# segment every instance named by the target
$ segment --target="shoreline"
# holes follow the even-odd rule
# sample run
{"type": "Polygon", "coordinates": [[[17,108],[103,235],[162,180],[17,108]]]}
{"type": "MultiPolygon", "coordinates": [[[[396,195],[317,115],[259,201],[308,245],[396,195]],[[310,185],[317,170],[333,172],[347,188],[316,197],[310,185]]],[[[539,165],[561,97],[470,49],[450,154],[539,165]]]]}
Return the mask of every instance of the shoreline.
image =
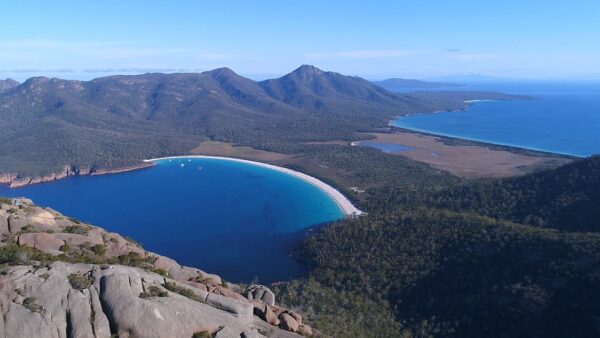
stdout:
{"type": "Polygon", "coordinates": [[[442,133],[416,128],[412,128],[396,125],[393,123],[403,117],[407,117],[417,115],[425,115],[441,113],[465,112],[474,105],[483,102],[501,101],[502,100],[488,99],[474,99],[462,101],[467,105],[461,108],[452,110],[446,110],[409,114],[403,114],[397,115],[388,122],[388,127],[399,130],[420,134],[471,143],[478,145],[489,146],[498,148],[518,153],[529,152],[537,153],[545,155],[558,156],[573,158],[585,158],[590,156],[585,156],[558,152],[550,150],[541,149],[506,143],[496,142],[489,140],[485,140],[454,135],[447,133],[442,133]]]}
{"type": "Polygon", "coordinates": [[[0,174],[0,184],[6,185],[10,188],[18,188],[34,184],[47,183],[71,177],[80,176],[96,176],[121,173],[149,168],[153,166],[153,164],[145,163],[139,163],[141,164],[131,166],[108,169],[99,169],[95,170],[88,168],[75,168],[67,166],[61,172],[57,172],[42,176],[26,176],[20,177],[19,174],[7,173],[0,174]]]}
{"type": "Polygon", "coordinates": [[[470,138],[442,133],[438,133],[420,129],[415,129],[402,126],[393,125],[391,120],[389,126],[400,131],[408,132],[445,139],[464,142],[467,143],[471,143],[475,145],[492,147],[517,153],[525,153],[523,152],[537,153],[538,155],[566,157],[571,158],[585,158],[590,156],[585,156],[566,153],[562,153],[554,151],[509,144],[507,143],[499,143],[487,140],[483,140],[472,138],[470,138]]]}
{"type": "Polygon", "coordinates": [[[341,192],[331,186],[316,178],[311,176],[294,170],[261,162],[247,160],[229,157],[201,155],[183,155],[179,156],[171,156],[142,160],[147,163],[153,163],[161,160],[193,158],[199,158],[225,160],[248,164],[258,166],[287,174],[302,180],[318,188],[332,198],[346,217],[356,217],[365,214],[355,207],[349,199],[344,196],[341,192]]]}

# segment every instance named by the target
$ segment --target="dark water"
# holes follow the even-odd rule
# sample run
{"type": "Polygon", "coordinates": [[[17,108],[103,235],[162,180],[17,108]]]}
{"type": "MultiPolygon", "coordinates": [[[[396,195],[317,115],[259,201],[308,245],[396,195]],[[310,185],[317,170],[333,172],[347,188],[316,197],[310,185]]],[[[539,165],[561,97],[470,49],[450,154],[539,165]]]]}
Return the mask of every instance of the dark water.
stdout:
{"type": "Polygon", "coordinates": [[[0,187],[0,196],[25,196],[44,206],[48,206],[63,213],[133,238],[147,249],[175,259],[181,264],[196,267],[221,276],[230,281],[249,281],[256,277],[262,282],[286,280],[304,273],[304,266],[289,257],[289,250],[302,239],[310,226],[343,218],[342,211],[328,195],[312,185],[292,176],[265,168],[242,163],[215,159],[180,159],[172,161],[164,160],[153,168],[113,175],[75,177],[55,182],[14,189],[0,187]]]}
{"type": "Polygon", "coordinates": [[[394,126],[441,135],[492,143],[580,156],[587,156],[600,153],[600,84],[592,83],[519,82],[506,82],[502,83],[476,83],[460,90],[492,90],[515,94],[531,95],[532,100],[496,101],[477,102],[463,112],[444,112],[433,114],[424,114],[402,117],[392,122],[394,126]]]}
{"type": "Polygon", "coordinates": [[[411,150],[414,148],[407,146],[399,144],[386,143],[371,141],[361,141],[356,143],[358,144],[356,145],[362,146],[366,146],[378,149],[384,151],[382,152],[391,153],[396,153],[411,150]]]}

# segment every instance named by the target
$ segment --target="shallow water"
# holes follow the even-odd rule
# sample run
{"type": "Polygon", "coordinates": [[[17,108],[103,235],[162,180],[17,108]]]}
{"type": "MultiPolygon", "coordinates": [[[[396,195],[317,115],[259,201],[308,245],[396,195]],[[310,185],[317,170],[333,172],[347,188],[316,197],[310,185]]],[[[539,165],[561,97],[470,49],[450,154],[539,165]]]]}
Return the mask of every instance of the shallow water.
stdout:
{"type": "Polygon", "coordinates": [[[399,144],[387,143],[371,141],[360,141],[356,144],[360,146],[365,146],[375,148],[383,151],[387,153],[396,153],[411,150],[415,148],[399,144]]]}
{"type": "Polygon", "coordinates": [[[25,196],[44,206],[48,206],[65,214],[132,238],[143,244],[144,248],[172,258],[184,265],[193,266],[221,276],[230,281],[249,281],[256,277],[263,283],[290,279],[304,273],[304,266],[289,257],[290,249],[302,239],[310,228],[322,223],[344,218],[336,202],[320,189],[293,176],[266,168],[243,163],[216,159],[159,160],[157,167],[113,175],[74,177],[54,182],[13,189],[0,186],[0,196],[25,196]]]}

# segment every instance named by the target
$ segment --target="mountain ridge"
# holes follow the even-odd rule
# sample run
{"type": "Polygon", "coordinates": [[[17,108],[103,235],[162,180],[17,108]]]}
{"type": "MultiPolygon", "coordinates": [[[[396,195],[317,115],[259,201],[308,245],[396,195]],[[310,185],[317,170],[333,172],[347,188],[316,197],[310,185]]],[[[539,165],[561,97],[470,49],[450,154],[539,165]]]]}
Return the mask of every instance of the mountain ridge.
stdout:
{"type": "Polygon", "coordinates": [[[139,75],[116,75],[81,81],[42,77],[34,77],[0,94],[0,142],[4,145],[0,150],[0,181],[8,183],[18,179],[37,181],[55,177],[66,168],[75,168],[71,172],[88,172],[92,169],[109,170],[133,167],[146,158],[185,154],[207,139],[289,154],[296,153],[304,142],[355,139],[355,131],[385,128],[392,117],[409,113],[435,111],[444,108],[456,109],[465,106],[464,99],[489,97],[496,94],[467,93],[431,96],[426,94],[410,95],[391,93],[361,78],[323,71],[313,66],[305,65],[279,78],[257,82],[246,78],[225,67],[201,73],[151,73],[139,75]]]}

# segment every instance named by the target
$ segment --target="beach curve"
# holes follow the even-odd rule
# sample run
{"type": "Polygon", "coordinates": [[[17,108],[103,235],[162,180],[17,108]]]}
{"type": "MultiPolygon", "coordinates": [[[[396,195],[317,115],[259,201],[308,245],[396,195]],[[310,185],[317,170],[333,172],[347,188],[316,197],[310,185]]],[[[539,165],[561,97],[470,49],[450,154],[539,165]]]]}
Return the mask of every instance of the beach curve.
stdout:
{"type": "Polygon", "coordinates": [[[316,178],[300,172],[290,169],[265,163],[235,158],[218,156],[198,155],[183,155],[181,156],[172,156],[148,159],[144,160],[144,162],[154,162],[162,160],[176,159],[195,158],[215,159],[233,161],[262,167],[281,172],[293,176],[306,182],[318,188],[335,201],[346,217],[356,217],[362,215],[363,212],[356,208],[349,199],[344,196],[341,192],[331,186],[316,178]]]}

